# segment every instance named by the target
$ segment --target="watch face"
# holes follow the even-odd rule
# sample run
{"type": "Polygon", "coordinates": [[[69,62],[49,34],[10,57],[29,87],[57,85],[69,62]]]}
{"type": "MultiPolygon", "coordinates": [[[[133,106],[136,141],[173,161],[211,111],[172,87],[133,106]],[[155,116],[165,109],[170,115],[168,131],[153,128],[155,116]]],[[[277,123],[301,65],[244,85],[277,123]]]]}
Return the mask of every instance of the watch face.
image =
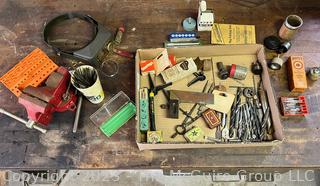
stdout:
{"type": "Polygon", "coordinates": [[[62,20],[56,23],[51,25],[50,30],[48,30],[47,39],[48,44],[57,48],[58,48],[63,51],[76,51],[88,45],[94,38],[96,34],[96,30],[95,25],[84,20],[79,18],[72,18],[70,19],[62,20]]]}

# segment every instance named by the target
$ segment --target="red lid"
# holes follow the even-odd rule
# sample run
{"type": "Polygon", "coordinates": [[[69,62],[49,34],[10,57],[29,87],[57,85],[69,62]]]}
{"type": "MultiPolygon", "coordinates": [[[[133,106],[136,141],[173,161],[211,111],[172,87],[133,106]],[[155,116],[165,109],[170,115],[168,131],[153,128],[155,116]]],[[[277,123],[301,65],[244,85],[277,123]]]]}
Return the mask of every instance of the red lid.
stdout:
{"type": "Polygon", "coordinates": [[[124,32],[125,32],[125,30],[124,26],[120,26],[118,29],[119,31],[124,32]]]}
{"type": "Polygon", "coordinates": [[[229,75],[229,77],[233,78],[232,77],[234,76],[236,68],[236,66],[237,65],[233,64],[232,63],[229,75]]]}

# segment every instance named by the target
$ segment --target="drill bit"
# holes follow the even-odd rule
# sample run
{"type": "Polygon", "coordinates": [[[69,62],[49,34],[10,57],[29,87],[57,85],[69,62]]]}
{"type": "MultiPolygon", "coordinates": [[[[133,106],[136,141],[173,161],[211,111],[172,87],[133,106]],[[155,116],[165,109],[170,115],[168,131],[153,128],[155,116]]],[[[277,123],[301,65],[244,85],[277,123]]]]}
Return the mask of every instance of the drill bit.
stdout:
{"type": "Polygon", "coordinates": [[[81,88],[82,89],[87,88],[91,86],[96,82],[97,78],[97,74],[95,70],[88,67],[84,67],[80,68],[77,68],[74,72],[72,76],[72,79],[74,84],[77,88],[81,88]]]}
{"type": "Polygon", "coordinates": [[[237,90],[236,97],[233,104],[231,111],[230,122],[230,134],[232,137],[236,136],[236,134],[235,130],[237,130],[237,125],[236,127],[237,122],[236,120],[236,116],[239,111],[239,107],[241,102],[241,94],[242,92],[240,87],[238,87],[237,90]]]}
{"type": "Polygon", "coordinates": [[[272,130],[272,125],[269,115],[270,117],[270,114],[266,112],[270,112],[270,109],[267,108],[269,108],[267,99],[265,91],[264,92],[262,81],[260,81],[259,90],[258,90],[261,103],[262,109],[262,111],[265,118],[266,113],[268,116],[266,120],[266,122],[262,122],[261,125],[261,140],[266,140],[268,138],[270,139],[272,136],[273,128],[272,130]]]}

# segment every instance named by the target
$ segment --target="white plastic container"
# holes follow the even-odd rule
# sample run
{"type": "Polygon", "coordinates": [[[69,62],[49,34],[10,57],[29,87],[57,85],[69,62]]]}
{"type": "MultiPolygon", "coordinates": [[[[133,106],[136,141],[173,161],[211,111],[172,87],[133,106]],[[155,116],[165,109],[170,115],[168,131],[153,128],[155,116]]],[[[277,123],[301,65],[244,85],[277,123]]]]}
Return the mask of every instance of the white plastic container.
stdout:
{"type": "Polygon", "coordinates": [[[76,69],[81,68],[88,68],[92,70],[97,74],[97,78],[94,84],[91,86],[87,88],[79,88],[76,86],[74,84],[73,78],[71,78],[71,82],[75,88],[81,92],[91,103],[96,104],[97,104],[103,101],[104,99],[104,92],[102,88],[100,80],[98,74],[97,70],[91,66],[87,65],[83,65],[81,66],[76,69]]]}

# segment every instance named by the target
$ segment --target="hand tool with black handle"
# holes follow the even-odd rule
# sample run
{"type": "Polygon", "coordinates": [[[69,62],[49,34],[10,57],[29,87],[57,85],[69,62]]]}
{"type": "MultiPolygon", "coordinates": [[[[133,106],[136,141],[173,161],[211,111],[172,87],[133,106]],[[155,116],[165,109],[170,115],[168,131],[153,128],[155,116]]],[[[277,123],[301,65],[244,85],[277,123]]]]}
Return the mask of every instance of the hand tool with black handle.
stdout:
{"type": "Polygon", "coordinates": [[[149,80],[150,87],[149,91],[149,95],[150,115],[150,130],[152,131],[156,131],[155,120],[154,100],[154,98],[157,94],[160,91],[167,87],[172,85],[172,82],[169,82],[169,83],[157,86],[156,87],[152,80],[150,73],[148,76],[149,80]]]}

